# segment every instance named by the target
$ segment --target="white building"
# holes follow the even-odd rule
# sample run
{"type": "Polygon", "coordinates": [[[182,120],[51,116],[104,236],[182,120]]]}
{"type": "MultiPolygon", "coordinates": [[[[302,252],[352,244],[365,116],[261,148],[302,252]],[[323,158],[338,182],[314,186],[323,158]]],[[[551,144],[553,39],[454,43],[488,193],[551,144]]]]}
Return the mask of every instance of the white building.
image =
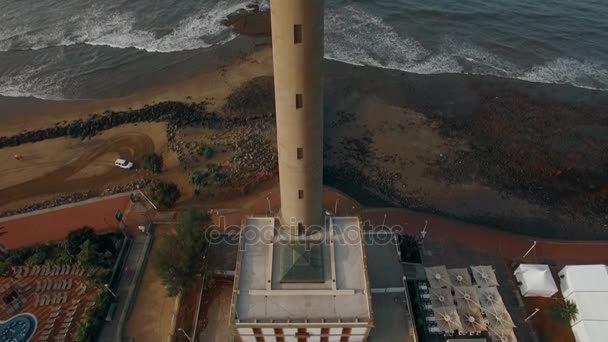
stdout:
{"type": "Polygon", "coordinates": [[[564,267],[559,273],[561,290],[565,299],[574,302],[578,308],[578,314],[575,321],[571,324],[574,335],[577,342],[603,342],[608,341],[608,267],[605,265],[574,265],[564,267]]]}

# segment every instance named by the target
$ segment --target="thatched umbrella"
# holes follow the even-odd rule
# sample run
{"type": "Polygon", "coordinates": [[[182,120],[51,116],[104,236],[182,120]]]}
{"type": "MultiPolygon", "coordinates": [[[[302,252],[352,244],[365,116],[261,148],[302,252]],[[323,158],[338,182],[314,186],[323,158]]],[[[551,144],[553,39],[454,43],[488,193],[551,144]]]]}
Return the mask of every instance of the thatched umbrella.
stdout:
{"type": "Polygon", "coordinates": [[[462,286],[460,287],[454,287],[455,295],[456,302],[458,307],[468,307],[473,308],[479,310],[481,306],[476,287],[470,286],[462,286]]]}
{"type": "Polygon", "coordinates": [[[462,331],[464,333],[474,333],[488,330],[486,324],[479,309],[480,308],[474,309],[475,308],[458,307],[457,310],[463,328],[462,331]]]}
{"type": "Polygon", "coordinates": [[[512,329],[516,327],[510,315],[504,306],[499,304],[497,304],[489,307],[485,307],[484,311],[485,311],[489,322],[490,330],[505,330],[512,329]]]}
{"type": "Polygon", "coordinates": [[[441,265],[443,266],[427,267],[425,268],[425,272],[431,288],[437,288],[446,287],[450,285],[449,275],[445,266],[441,265]]]}
{"type": "Polygon", "coordinates": [[[499,285],[497,281],[494,269],[490,266],[471,266],[472,273],[477,285],[483,287],[490,287],[499,285]]]}
{"type": "Polygon", "coordinates": [[[430,294],[431,305],[435,308],[447,306],[454,306],[454,299],[450,289],[446,288],[431,288],[429,292],[430,294]]]}
{"type": "Polygon", "coordinates": [[[471,276],[466,268],[455,268],[451,269],[448,269],[448,274],[449,274],[452,285],[457,286],[471,286],[472,284],[471,276]]]}
{"type": "Polygon", "coordinates": [[[487,287],[483,288],[478,288],[477,290],[481,304],[485,307],[489,307],[495,305],[504,305],[501,296],[496,287],[487,287]]]}
{"type": "Polygon", "coordinates": [[[442,331],[449,333],[454,333],[454,330],[461,330],[462,326],[461,322],[456,310],[456,306],[449,306],[445,307],[433,308],[433,310],[436,320],[438,328],[442,331]]]}
{"type": "Polygon", "coordinates": [[[493,342],[517,342],[513,329],[498,329],[496,330],[490,330],[490,334],[489,334],[493,342]]]}

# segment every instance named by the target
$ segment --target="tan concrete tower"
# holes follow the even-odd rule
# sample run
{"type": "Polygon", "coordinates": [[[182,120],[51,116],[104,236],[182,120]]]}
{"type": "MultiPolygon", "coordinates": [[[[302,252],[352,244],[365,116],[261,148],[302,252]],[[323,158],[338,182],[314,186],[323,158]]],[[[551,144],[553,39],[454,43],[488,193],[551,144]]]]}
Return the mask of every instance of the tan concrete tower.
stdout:
{"type": "Polygon", "coordinates": [[[281,223],[285,226],[289,226],[292,236],[305,227],[323,224],[322,203],[323,139],[323,84],[322,71],[324,20],[324,0],[271,0],[272,38],[278,150],[281,201],[281,223]]]}

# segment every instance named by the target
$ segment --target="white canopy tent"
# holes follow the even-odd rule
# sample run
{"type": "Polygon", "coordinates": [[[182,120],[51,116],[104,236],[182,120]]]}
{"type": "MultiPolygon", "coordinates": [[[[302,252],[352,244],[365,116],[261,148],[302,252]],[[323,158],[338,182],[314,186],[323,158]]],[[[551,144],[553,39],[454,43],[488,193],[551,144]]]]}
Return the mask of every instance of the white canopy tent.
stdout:
{"type": "Polygon", "coordinates": [[[552,297],[558,290],[548,265],[536,264],[522,264],[515,270],[514,275],[518,281],[520,290],[523,296],[528,297],[552,297]]]}
{"type": "Polygon", "coordinates": [[[576,338],[577,342],[605,342],[608,335],[608,267],[605,265],[574,265],[572,266],[565,266],[559,273],[561,291],[565,299],[573,302],[577,305],[578,311],[575,321],[572,322],[572,330],[576,338]]]}

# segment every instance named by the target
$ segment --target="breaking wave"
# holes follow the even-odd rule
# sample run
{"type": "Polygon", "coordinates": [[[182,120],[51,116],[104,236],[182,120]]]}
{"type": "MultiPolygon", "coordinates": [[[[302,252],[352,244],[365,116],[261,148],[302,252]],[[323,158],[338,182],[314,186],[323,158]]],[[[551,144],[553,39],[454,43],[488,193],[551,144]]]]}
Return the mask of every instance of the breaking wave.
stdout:
{"type": "MultiPolygon", "coordinates": [[[[115,48],[134,48],[151,52],[173,52],[203,48],[224,43],[231,40],[236,36],[231,29],[221,23],[230,14],[240,10],[247,10],[247,6],[253,1],[219,1],[211,8],[206,8],[178,22],[170,32],[152,29],[148,30],[137,28],[137,21],[133,14],[97,8],[93,9],[85,15],[76,15],[59,24],[49,28],[34,30],[29,30],[25,27],[0,30],[0,51],[19,50],[36,50],[51,47],[68,46],[76,44],[85,44],[97,46],[107,46],[115,48]]],[[[263,8],[266,3],[260,3],[263,8]]]]}
{"type": "Polygon", "coordinates": [[[357,8],[349,6],[336,9],[331,9],[326,13],[325,28],[325,57],[331,59],[355,65],[362,65],[403,71],[422,74],[458,73],[489,75],[543,83],[570,84],[578,87],[602,90],[608,90],[608,65],[595,61],[581,61],[570,58],[559,58],[541,65],[523,68],[485,49],[455,37],[447,36],[442,38],[436,51],[431,51],[414,39],[399,33],[380,18],[357,8]]]}

